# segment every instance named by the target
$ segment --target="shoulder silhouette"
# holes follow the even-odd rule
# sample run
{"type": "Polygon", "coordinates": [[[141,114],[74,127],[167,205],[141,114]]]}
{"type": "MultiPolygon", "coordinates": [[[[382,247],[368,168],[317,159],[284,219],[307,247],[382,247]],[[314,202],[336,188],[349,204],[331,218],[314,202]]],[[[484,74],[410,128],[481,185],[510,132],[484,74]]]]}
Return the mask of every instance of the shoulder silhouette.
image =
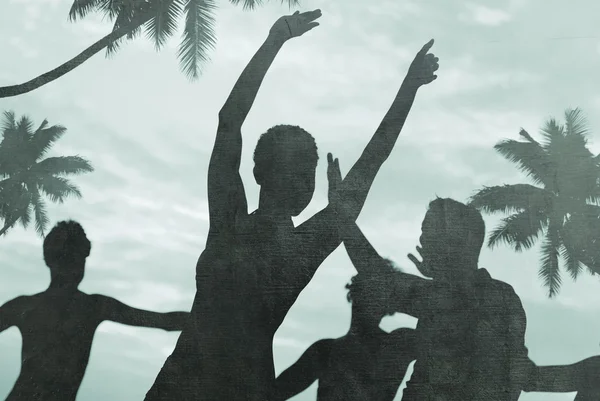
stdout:
{"type": "Polygon", "coordinates": [[[196,270],[197,292],[192,309],[192,323],[181,335],[174,352],[167,360],[146,397],[147,401],[169,400],[188,398],[198,400],[263,400],[269,398],[274,388],[275,378],[272,347],[273,336],[303,289],[309,283],[319,266],[340,244],[337,219],[340,212],[351,221],[356,221],[377,173],[393,149],[419,88],[433,81],[438,67],[436,56],[427,53],[434,41],[424,46],[417,54],[391,107],[360,157],[339,186],[337,200],[296,228],[291,220],[305,209],[313,197],[318,157],[314,137],[303,129],[294,125],[276,125],[261,136],[254,152],[254,176],[260,188],[259,207],[250,214],[239,170],[242,150],[242,126],[249,112],[268,69],[285,43],[317,26],[320,10],[280,17],[272,27],[267,38],[241,74],[220,112],[216,136],[208,170],[208,193],[210,225],[206,246],[198,261],[196,270]]]}
{"type": "Polygon", "coordinates": [[[44,259],[51,272],[51,282],[47,290],[34,295],[17,297],[0,307],[0,332],[15,325],[20,331],[23,339],[21,372],[7,400],[74,401],[88,363],[95,330],[104,320],[136,326],[161,328],[165,330],[181,330],[189,314],[184,312],[164,313],[154,313],[130,307],[110,297],[99,295],[90,295],[80,291],[78,287],[84,277],[86,258],[90,255],[91,245],[82,227],[74,221],[61,221],[46,236],[43,247],[44,259]]]}

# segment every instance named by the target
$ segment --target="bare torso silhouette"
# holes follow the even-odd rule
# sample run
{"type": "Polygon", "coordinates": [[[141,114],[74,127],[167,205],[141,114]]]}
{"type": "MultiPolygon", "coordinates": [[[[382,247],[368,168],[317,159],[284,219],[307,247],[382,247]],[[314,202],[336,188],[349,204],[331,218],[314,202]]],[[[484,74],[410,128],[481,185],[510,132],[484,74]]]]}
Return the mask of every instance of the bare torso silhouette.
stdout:
{"type": "Polygon", "coordinates": [[[473,283],[468,284],[458,283],[453,285],[432,281],[426,292],[419,295],[418,320],[416,331],[418,337],[417,356],[413,374],[404,393],[404,400],[432,400],[449,401],[469,399],[478,400],[517,400],[528,377],[520,368],[528,366],[529,361],[524,341],[526,318],[521,302],[510,285],[492,278],[485,269],[477,269],[473,283]]]}
{"type": "Polygon", "coordinates": [[[389,156],[404,124],[419,88],[433,81],[438,67],[436,56],[427,53],[434,41],[429,42],[418,52],[392,105],[361,155],[340,185],[338,199],[297,227],[293,226],[291,216],[298,216],[308,205],[314,193],[317,162],[317,149],[312,137],[297,141],[302,130],[287,125],[282,132],[275,126],[262,135],[274,134],[273,142],[260,150],[256,147],[254,176],[261,189],[258,212],[249,214],[245,192],[239,171],[242,151],[242,126],[251,108],[266,73],[284,43],[291,38],[299,36],[318,25],[314,21],[321,16],[320,10],[281,17],[273,26],[267,38],[240,76],[220,112],[216,138],[209,165],[207,181],[210,229],[205,249],[198,261],[196,272],[197,293],[192,307],[190,324],[183,331],[173,353],[167,360],[146,397],[146,401],[196,400],[261,401],[269,398],[275,385],[272,345],[273,336],[303,288],[309,283],[319,266],[341,243],[338,232],[338,210],[343,210],[349,220],[355,221],[360,213],[374,179],[383,163],[389,156]],[[292,139],[282,140],[291,127],[292,139]]]}
{"type": "Polygon", "coordinates": [[[173,354],[168,358],[147,399],[184,399],[193,395],[196,400],[232,399],[263,400],[270,395],[275,377],[274,373],[272,343],[275,333],[299,295],[312,278],[314,272],[328,254],[340,244],[334,229],[320,236],[320,241],[307,243],[291,222],[287,228],[272,225],[268,219],[257,213],[252,213],[234,236],[210,236],[197,265],[197,292],[192,309],[192,325],[183,331],[173,354]]]}
{"type": "Polygon", "coordinates": [[[401,329],[389,334],[381,331],[372,337],[367,339],[350,336],[343,337],[332,342],[326,370],[319,376],[318,401],[351,401],[356,400],[389,401],[393,400],[403,379],[409,365],[414,359],[414,339],[410,329],[401,329]]]}
{"type": "Polygon", "coordinates": [[[283,401],[301,392],[318,379],[317,401],[357,401],[361,400],[388,401],[393,400],[403,379],[409,365],[414,359],[415,342],[414,329],[398,329],[388,334],[379,328],[372,332],[359,335],[349,334],[340,338],[320,340],[311,346],[297,363],[281,374],[277,379],[279,395],[275,399],[283,401]]]}
{"type": "Polygon", "coordinates": [[[50,291],[30,296],[16,298],[13,302],[18,305],[20,312],[19,320],[17,326],[22,334],[22,362],[20,374],[7,400],[74,400],[84,375],[88,362],[95,330],[104,319],[99,308],[102,303],[97,297],[101,296],[88,295],[78,291],[71,293],[51,292],[50,291]]]}
{"type": "Polygon", "coordinates": [[[144,311],[132,308],[112,298],[95,294],[90,295],[77,290],[51,289],[35,295],[17,297],[2,306],[1,312],[0,331],[15,325],[22,334],[22,351],[21,370],[18,378],[6,401],[36,400],[51,401],[74,401],[86,370],[96,329],[103,321],[108,320],[131,325],[163,328],[167,330],[176,330],[181,328],[187,313],[177,312],[164,314],[144,311]]]}

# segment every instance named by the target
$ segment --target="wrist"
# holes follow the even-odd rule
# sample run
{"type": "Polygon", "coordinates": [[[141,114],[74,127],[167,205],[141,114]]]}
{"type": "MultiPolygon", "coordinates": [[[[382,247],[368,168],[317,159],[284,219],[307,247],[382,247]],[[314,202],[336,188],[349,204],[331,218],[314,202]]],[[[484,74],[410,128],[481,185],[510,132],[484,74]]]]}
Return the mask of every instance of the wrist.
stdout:
{"type": "Polygon", "coordinates": [[[404,80],[402,84],[401,89],[405,90],[406,91],[417,92],[421,85],[419,81],[416,79],[409,76],[407,76],[404,80]]]}
{"type": "Polygon", "coordinates": [[[270,32],[265,42],[267,44],[276,47],[282,47],[283,45],[289,38],[285,37],[281,34],[277,32],[270,32]]]}

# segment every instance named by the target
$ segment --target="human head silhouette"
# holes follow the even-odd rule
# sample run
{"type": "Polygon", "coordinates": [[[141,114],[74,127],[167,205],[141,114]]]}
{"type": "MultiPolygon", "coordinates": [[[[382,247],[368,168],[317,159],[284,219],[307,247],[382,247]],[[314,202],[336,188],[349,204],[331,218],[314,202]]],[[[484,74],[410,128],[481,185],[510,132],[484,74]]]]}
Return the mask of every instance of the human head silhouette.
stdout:
{"type": "Polygon", "coordinates": [[[477,269],[478,260],[485,236],[485,223],[479,211],[473,207],[449,198],[437,198],[430,203],[422,224],[422,231],[420,242],[422,247],[423,267],[427,269],[427,274],[423,272],[426,276],[436,279],[453,280],[460,279],[477,269]]]}
{"type": "Polygon", "coordinates": [[[256,181],[261,187],[261,197],[268,197],[270,204],[275,205],[283,213],[290,216],[297,216],[307,207],[311,200],[315,189],[315,178],[318,159],[317,148],[314,138],[306,131],[298,126],[286,125],[276,125],[265,132],[259,139],[254,152],[254,174],[256,181]]]}
{"type": "Polygon", "coordinates": [[[345,286],[348,290],[347,297],[348,302],[352,302],[352,310],[353,318],[366,323],[378,325],[382,318],[389,315],[393,315],[396,311],[392,297],[394,289],[394,281],[390,276],[401,272],[390,259],[384,259],[386,263],[386,267],[379,270],[376,274],[370,275],[362,274],[358,274],[352,277],[351,282],[345,286]]]}
{"type": "Polygon", "coordinates": [[[81,225],[74,221],[71,220],[58,222],[45,237],[43,245],[43,252],[45,263],[50,269],[52,283],[66,286],[77,286],[83,280],[85,267],[85,262],[91,251],[91,244],[86,235],[81,225]]]}

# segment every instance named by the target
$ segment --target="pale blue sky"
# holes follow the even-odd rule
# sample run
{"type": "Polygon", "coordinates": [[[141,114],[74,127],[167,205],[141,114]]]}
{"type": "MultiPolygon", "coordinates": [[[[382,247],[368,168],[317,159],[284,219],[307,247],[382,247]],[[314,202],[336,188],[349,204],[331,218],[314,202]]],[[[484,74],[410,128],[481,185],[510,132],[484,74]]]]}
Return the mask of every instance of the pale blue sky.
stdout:
{"type": "MultiPolygon", "coordinates": [[[[315,135],[321,155],[316,195],[300,222],[326,202],[325,155],[329,150],[339,157],[344,173],[357,158],[394,97],[414,53],[430,38],[437,39],[433,50],[440,58],[439,80],[421,90],[397,146],[376,181],[358,223],[380,252],[407,270],[414,271],[405,255],[415,247],[426,205],[436,195],[464,200],[481,185],[523,182],[525,178],[491,149],[495,142],[506,137],[517,138],[520,126],[535,134],[547,116],[562,117],[564,108],[580,106],[587,113],[593,132],[600,131],[600,87],[597,72],[600,67],[600,39],[596,38],[599,6],[591,0],[573,2],[532,0],[486,2],[391,0],[303,0],[301,10],[322,8],[321,27],[285,45],[269,73],[244,128],[243,176],[251,208],[256,206],[258,191],[251,174],[251,153],[259,135],[275,123],[296,123],[315,135]]],[[[75,179],[85,198],[49,208],[52,222],[70,217],[81,222],[94,244],[82,290],[110,295],[136,307],[162,311],[189,309],[195,290],[194,269],[207,233],[206,168],[215,132],[217,113],[233,84],[277,17],[289,11],[276,1],[251,13],[223,2],[217,14],[217,47],[200,80],[191,84],[178,69],[175,52],[178,36],[158,55],[144,38],[128,44],[110,61],[100,54],[63,78],[29,94],[0,101],[0,109],[67,126],[68,132],[53,150],[54,154],[79,154],[91,160],[97,171],[75,179]]],[[[574,284],[567,277],[558,298],[548,301],[537,277],[538,248],[517,255],[507,247],[483,251],[481,262],[495,277],[512,284],[522,300],[528,316],[527,344],[534,360],[540,364],[569,363],[600,352],[600,281],[587,275],[574,284]]],[[[7,0],[0,2],[0,52],[3,56],[0,86],[22,82],[61,63],[108,32],[109,25],[93,18],[72,25],[66,21],[70,0],[7,0]]],[[[178,334],[105,323],[98,330],[79,400],[141,400],[176,342],[178,334]]],[[[348,328],[350,311],[343,286],[355,272],[341,247],[325,262],[289,314],[274,342],[276,371],[293,363],[306,347],[319,338],[343,335],[348,328]]],[[[20,294],[31,294],[44,290],[50,279],[42,259],[41,239],[31,230],[16,229],[0,240],[0,304],[20,294]]],[[[9,392],[19,371],[21,338],[15,327],[0,335],[0,399],[9,392]]],[[[573,394],[552,395],[526,394],[522,400],[573,400],[573,394]]],[[[384,322],[385,329],[415,324],[411,318],[393,317],[384,322]]],[[[297,397],[297,401],[315,400],[315,385],[297,397]]],[[[592,145],[597,153],[600,141],[592,135],[592,145]]],[[[498,219],[486,218],[489,230],[498,219]]]]}

